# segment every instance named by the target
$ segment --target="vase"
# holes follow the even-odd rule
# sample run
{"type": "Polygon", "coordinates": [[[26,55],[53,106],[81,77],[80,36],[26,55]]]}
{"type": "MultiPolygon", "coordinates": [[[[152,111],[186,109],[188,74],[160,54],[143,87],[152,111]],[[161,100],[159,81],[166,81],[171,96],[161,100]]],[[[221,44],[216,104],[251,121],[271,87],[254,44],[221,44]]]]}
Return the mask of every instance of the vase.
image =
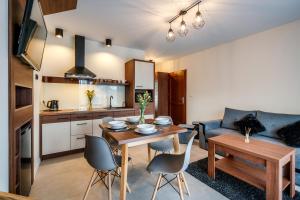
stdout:
{"type": "Polygon", "coordinates": [[[92,110],[92,102],[90,100],[88,108],[90,110],[92,110]]]}
{"type": "Polygon", "coordinates": [[[247,128],[246,130],[245,137],[245,143],[250,143],[250,136],[251,128],[247,128]]]}
{"type": "Polygon", "coordinates": [[[140,115],[139,124],[144,124],[145,122],[144,114],[145,112],[145,108],[140,108],[140,115]]]}

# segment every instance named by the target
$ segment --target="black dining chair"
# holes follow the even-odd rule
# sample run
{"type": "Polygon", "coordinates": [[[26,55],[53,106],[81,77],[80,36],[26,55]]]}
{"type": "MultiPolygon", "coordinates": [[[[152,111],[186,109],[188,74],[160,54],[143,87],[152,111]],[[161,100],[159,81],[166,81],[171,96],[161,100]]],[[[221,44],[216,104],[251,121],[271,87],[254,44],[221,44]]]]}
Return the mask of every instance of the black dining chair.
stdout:
{"type": "Polygon", "coordinates": [[[181,184],[183,183],[185,188],[188,195],[190,195],[190,194],[186,180],[183,173],[187,168],[189,164],[191,150],[194,138],[197,134],[197,132],[193,131],[189,138],[186,150],[183,154],[161,154],[154,157],[147,167],[147,171],[151,173],[155,173],[159,174],[159,176],[152,196],[152,200],[154,200],[156,196],[158,190],[168,184],[170,184],[174,190],[178,192],[180,195],[180,199],[182,200],[184,199],[182,190],[182,186],[181,184]],[[179,188],[179,193],[177,190],[172,184],[172,181],[174,180],[177,179],[179,188]],[[166,175],[176,175],[173,179],[169,180],[167,179],[166,175]],[[166,179],[166,183],[161,186],[162,179],[166,179]]]}
{"type": "MultiPolygon", "coordinates": [[[[111,149],[109,145],[105,139],[101,137],[85,135],[86,143],[84,154],[84,158],[86,159],[90,166],[94,168],[94,170],[88,186],[84,195],[83,200],[86,199],[90,189],[93,185],[101,181],[105,186],[108,190],[108,194],[109,200],[113,199],[112,198],[112,192],[111,187],[114,181],[115,177],[121,177],[119,168],[121,167],[121,156],[115,155],[113,154],[111,149]],[[105,183],[105,178],[108,177],[108,184],[105,183]],[[113,175],[113,180],[112,178],[113,175]]],[[[130,189],[127,183],[127,189],[130,193],[130,189]]]]}

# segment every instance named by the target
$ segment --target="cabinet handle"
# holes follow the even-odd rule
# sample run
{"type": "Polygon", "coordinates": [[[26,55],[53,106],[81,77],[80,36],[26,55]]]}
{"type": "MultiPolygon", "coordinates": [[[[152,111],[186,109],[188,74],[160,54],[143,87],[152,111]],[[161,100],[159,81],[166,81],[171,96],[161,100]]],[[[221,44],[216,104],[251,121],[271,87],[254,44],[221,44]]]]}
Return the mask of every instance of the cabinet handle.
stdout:
{"type": "Polygon", "coordinates": [[[78,140],[85,139],[85,137],[77,137],[76,139],[78,140]]]}
{"type": "Polygon", "coordinates": [[[56,119],[61,120],[69,120],[69,118],[65,117],[59,117],[56,119]]]}
{"type": "Polygon", "coordinates": [[[86,121],[85,123],[84,123],[75,124],[80,126],[81,125],[87,125],[86,121]]]}
{"type": "Polygon", "coordinates": [[[88,118],[88,116],[78,116],[75,118],[82,119],[88,118]]]}

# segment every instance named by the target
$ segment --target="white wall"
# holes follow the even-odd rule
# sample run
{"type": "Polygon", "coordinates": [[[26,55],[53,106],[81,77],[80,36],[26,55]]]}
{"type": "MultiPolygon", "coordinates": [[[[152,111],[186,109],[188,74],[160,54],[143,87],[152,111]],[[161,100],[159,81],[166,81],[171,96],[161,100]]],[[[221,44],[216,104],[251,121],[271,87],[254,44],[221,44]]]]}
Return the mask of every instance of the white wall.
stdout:
{"type": "Polygon", "coordinates": [[[256,34],[202,51],[173,60],[161,63],[157,65],[157,71],[171,71],[181,69],[187,69],[187,117],[189,122],[196,120],[206,120],[219,118],[223,116],[224,106],[243,109],[257,109],[265,111],[285,113],[300,114],[300,50],[300,20],[263,32],[256,34]]]}
{"type": "Polygon", "coordinates": [[[0,100],[0,111],[1,109],[0,116],[0,155],[0,191],[8,191],[8,177],[9,173],[8,168],[8,53],[8,0],[2,0],[0,3],[0,25],[1,29],[0,34],[0,64],[1,68],[0,79],[0,93],[2,97],[0,100]]]}
{"type": "MultiPolygon", "coordinates": [[[[96,95],[94,102],[95,107],[107,107],[108,105],[110,95],[114,95],[113,106],[122,106],[125,99],[125,87],[105,86],[91,86],[83,85],[61,84],[57,84],[43,83],[42,86],[41,100],[47,101],[53,99],[59,100],[61,110],[62,109],[69,109],[87,106],[87,99],[85,93],[85,89],[95,89],[96,95]]],[[[133,58],[144,59],[144,51],[117,46],[113,45],[112,47],[108,48],[99,42],[86,39],[85,52],[85,63],[87,67],[97,75],[97,78],[120,80],[124,81],[125,75],[125,62],[133,58]]],[[[63,39],[58,39],[51,33],[49,33],[46,45],[42,67],[41,73],[45,76],[56,76],[63,77],[66,71],[75,65],[74,37],[65,32],[63,39]]],[[[46,108],[41,104],[43,109],[46,108]]]]}

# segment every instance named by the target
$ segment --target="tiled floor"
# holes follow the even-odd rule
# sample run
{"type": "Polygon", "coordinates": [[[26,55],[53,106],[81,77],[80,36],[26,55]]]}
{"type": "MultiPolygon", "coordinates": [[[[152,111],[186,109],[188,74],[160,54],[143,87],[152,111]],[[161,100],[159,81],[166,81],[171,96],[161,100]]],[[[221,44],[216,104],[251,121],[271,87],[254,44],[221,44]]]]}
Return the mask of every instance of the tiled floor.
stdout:
{"type": "MultiPolygon", "coordinates": [[[[31,191],[31,197],[36,200],[81,200],[92,173],[92,168],[87,163],[83,157],[83,153],[47,160],[42,163],[39,169],[31,191]]],[[[147,150],[146,146],[140,146],[128,149],[133,161],[129,167],[128,178],[128,182],[131,188],[132,192],[127,194],[127,199],[132,200],[136,200],[151,199],[152,193],[154,189],[154,185],[157,179],[157,175],[151,175],[145,170],[147,165],[147,150]]],[[[186,178],[192,195],[189,197],[185,195],[186,199],[192,200],[201,198],[202,200],[209,199],[226,199],[226,198],[190,175],[186,173],[186,178]]],[[[88,198],[88,200],[97,199],[107,199],[108,194],[106,188],[101,184],[96,184],[90,191],[88,198]]],[[[178,194],[170,187],[164,187],[157,193],[157,199],[171,200],[179,198],[178,194]]],[[[199,148],[198,144],[194,144],[192,149],[191,158],[191,162],[201,159],[207,156],[207,152],[199,148]]],[[[113,186],[113,199],[118,199],[119,195],[119,180],[116,180],[113,186]]],[[[186,149],[185,148],[184,144],[181,149],[182,150],[186,149]]]]}

